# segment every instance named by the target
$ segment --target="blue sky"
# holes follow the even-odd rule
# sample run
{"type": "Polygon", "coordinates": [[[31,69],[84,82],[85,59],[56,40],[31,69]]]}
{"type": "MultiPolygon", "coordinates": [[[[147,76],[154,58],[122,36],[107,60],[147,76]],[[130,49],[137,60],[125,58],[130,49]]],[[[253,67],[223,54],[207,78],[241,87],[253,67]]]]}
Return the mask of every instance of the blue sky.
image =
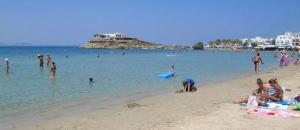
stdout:
{"type": "Polygon", "coordinates": [[[41,45],[79,45],[84,43],[96,33],[117,32],[121,32],[129,36],[137,37],[143,40],[165,44],[191,44],[197,41],[207,42],[217,38],[239,38],[259,36],[269,37],[278,35],[287,31],[300,32],[300,0],[200,0],[102,0],[6,0],[0,0],[0,42],[4,43],[31,43],[41,45]]]}

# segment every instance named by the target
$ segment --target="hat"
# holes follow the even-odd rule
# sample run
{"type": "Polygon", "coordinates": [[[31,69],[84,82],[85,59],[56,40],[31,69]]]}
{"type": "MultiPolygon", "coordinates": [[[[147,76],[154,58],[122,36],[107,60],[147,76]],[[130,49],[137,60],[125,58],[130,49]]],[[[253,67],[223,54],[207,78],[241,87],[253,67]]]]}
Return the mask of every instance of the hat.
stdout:
{"type": "Polygon", "coordinates": [[[8,61],[8,58],[5,58],[4,61],[8,61]]]}

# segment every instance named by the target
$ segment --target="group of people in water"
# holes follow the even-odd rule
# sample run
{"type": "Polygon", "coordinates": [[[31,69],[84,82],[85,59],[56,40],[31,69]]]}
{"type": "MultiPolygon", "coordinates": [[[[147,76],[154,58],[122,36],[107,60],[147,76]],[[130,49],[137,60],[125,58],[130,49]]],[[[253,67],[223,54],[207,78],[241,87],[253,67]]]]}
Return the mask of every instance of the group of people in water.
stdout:
{"type": "MultiPolygon", "coordinates": [[[[53,79],[56,75],[56,66],[55,62],[53,62],[51,57],[48,53],[45,59],[47,67],[49,67],[50,71],[50,74],[53,79]]],[[[10,63],[8,58],[5,58],[3,63],[4,71],[7,75],[10,71],[10,63]]],[[[37,57],[39,66],[42,67],[44,66],[44,56],[41,54],[39,52],[37,57]]]]}
{"type": "MultiPolygon", "coordinates": [[[[48,54],[47,54],[45,59],[47,67],[50,67],[50,74],[52,78],[55,78],[56,74],[56,65],[54,61],[52,61],[52,59],[50,55],[48,54]]],[[[37,59],[38,59],[39,66],[42,67],[44,66],[44,56],[42,54],[38,53],[37,59]]]]}
{"type": "MultiPolygon", "coordinates": [[[[256,82],[257,84],[257,89],[254,90],[251,94],[251,96],[256,96],[256,100],[260,106],[265,106],[267,102],[277,102],[283,99],[283,90],[278,81],[275,77],[275,79],[270,79],[268,82],[268,84],[264,84],[263,80],[259,78],[258,78],[256,82]]],[[[250,96],[245,97],[240,99],[241,100],[233,101],[233,103],[238,104],[244,103],[248,103],[249,98],[250,96]]]]}
{"type": "MultiPolygon", "coordinates": [[[[292,51],[291,52],[291,56],[289,56],[287,51],[286,50],[282,50],[280,53],[280,60],[279,65],[282,67],[287,66],[292,62],[294,57],[296,56],[297,57],[295,61],[294,62],[295,66],[296,65],[300,64],[299,60],[300,56],[300,49],[297,53],[299,54],[296,55],[294,50],[292,51]]],[[[254,71],[257,73],[259,73],[260,67],[260,63],[263,64],[264,64],[261,57],[259,52],[255,52],[257,53],[253,56],[252,61],[254,64],[254,71]]],[[[278,57],[279,50],[278,49],[274,51],[274,58],[277,59],[278,57]]]]}

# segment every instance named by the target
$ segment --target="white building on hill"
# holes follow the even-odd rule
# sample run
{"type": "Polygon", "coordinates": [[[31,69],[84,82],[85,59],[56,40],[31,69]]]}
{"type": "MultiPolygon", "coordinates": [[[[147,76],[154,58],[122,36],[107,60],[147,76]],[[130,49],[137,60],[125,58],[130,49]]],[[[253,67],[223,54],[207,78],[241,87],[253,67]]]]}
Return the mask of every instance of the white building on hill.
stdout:
{"type": "Polygon", "coordinates": [[[109,33],[105,34],[95,34],[94,36],[95,38],[108,39],[118,38],[122,38],[125,36],[123,34],[119,33],[109,33]]]}
{"type": "Polygon", "coordinates": [[[271,45],[273,38],[265,38],[257,36],[257,37],[249,39],[248,38],[240,39],[242,42],[243,43],[248,43],[247,47],[252,47],[251,43],[256,43],[258,47],[263,47],[267,45],[267,46],[271,45]]]}
{"type": "Polygon", "coordinates": [[[259,43],[262,44],[267,42],[268,40],[268,38],[263,38],[258,36],[249,40],[252,42],[255,42],[259,44],[259,43]]]}
{"type": "Polygon", "coordinates": [[[297,33],[287,32],[283,35],[278,35],[276,39],[276,46],[284,48],[285,47],[295,47],[299,48],[300,46],[300,33],[297,33]]]}

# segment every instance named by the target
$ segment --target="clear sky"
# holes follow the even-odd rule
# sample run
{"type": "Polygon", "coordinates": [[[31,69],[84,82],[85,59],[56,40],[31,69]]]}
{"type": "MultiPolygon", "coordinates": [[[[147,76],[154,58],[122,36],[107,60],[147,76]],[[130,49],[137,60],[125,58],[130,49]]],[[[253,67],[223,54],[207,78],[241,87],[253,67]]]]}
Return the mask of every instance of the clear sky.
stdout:
{"type": "Polygon", "coordinates": [[[0,0],[0,42],[11,43],[32,43],[42,45],[79,45],[91,38],[93,34],[97,33],[120,32],[128,36],[136,37],[143,40],[165,44],[191,44],[196,41],[201,41],[206,42],[218,38],[241,38],[258,36],[269,37],[281,34],[287,31],[300,32],[300,0],[46,0],[0,0]]]}

